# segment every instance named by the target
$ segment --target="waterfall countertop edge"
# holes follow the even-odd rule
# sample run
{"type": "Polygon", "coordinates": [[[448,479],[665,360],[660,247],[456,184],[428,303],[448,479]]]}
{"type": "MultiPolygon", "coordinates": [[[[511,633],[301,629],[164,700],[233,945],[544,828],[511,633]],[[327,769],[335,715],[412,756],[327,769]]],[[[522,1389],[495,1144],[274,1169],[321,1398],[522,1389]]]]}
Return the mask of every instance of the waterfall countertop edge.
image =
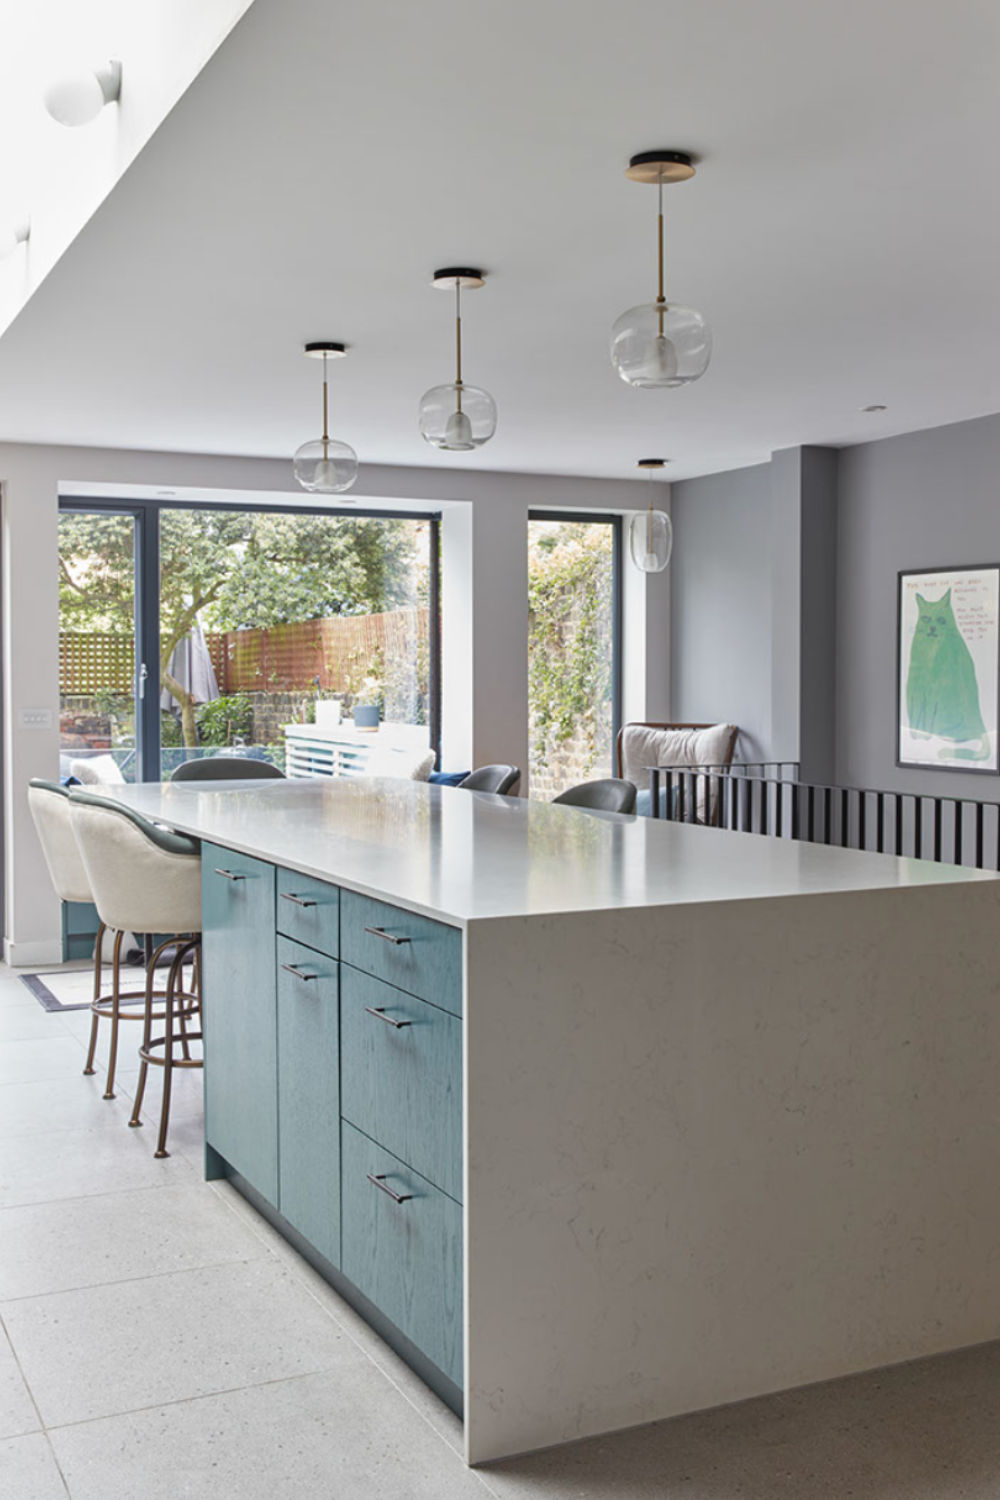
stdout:
{"type": "Polygon", "coordinates": [[[484,920],[895,889],[1000,879],[997,875],[956,866],[656,820],[590,812],[562,805],[490,795],[406,780],[318,778],[277,781],[156,783],[99,787],[99,793],[178,830],[265,861],[375,897],[457,927],[484,920]]]}

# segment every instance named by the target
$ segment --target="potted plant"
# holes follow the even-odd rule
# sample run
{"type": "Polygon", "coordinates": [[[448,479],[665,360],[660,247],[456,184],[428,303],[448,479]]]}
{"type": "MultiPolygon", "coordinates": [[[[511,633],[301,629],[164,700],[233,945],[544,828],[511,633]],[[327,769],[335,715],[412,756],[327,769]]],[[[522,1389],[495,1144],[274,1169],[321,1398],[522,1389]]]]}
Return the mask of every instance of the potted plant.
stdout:
{"type": "Polygon", "coordinates": [[[363,682],[353,712],[355,729],[373,732],[378,730],[380,719],[380,709],[378,701],[379,684],[374,677],[366,677],[363,682]]]}

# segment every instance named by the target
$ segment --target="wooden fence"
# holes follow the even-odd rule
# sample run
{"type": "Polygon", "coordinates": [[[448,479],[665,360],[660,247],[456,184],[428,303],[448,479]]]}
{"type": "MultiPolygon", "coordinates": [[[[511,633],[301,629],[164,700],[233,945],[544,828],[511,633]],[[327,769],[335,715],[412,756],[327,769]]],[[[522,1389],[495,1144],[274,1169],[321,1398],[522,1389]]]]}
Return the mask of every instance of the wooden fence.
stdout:
{"type": "MultiPolygon", "coordinates": [[[[389,663],[414,662],[425,652],[429,626],[429,610],[412,608],[383,614],[318,619],[263,629],[207,633],[206,638],[221,694],[309,690],[316,686],[331,691],[356,692],[369,669],[381,676],[389,663]]],[[[134,677],[134,646],[131,637],[69,631],[60,635],[60,690],[62,697],[104,693],[131,694],[134,677]]]]}

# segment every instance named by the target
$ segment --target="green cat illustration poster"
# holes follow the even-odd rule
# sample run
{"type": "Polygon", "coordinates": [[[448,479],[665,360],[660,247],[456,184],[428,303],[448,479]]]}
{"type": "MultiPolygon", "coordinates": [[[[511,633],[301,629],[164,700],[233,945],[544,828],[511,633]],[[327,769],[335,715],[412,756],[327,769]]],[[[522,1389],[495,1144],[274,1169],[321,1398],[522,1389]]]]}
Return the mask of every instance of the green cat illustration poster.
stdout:
{"type": "Polygon", "coordinates": [[[1000,659],[998,652],[998,621],[1000,617],[1000,567],[989,567],[901,573],[899,577],[898,765],[995,773],[999,771],[997,718],[1000,659]]]}

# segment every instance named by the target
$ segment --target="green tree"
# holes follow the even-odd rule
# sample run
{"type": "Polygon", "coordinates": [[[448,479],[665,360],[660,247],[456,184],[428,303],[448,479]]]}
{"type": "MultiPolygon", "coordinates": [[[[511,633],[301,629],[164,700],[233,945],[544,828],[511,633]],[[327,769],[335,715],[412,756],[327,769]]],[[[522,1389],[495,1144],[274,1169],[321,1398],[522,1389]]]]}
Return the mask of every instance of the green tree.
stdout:
{"type": "MultiPolygon", "coordinates": [[[[407,521],[189,509],[160,512],[160,682],[180,707],[184,744],[198,744],[194,698],[168,671],[173,651],[197,622],[218,631],[271,626],[336,615],[356,615],[395,609],[418,602],[425,585],[418,574],[414,526],[407,521]]],[[[64,514],[60,519],[60,605],[62,630],[133,636],[135,611],[133,521],[113,514],[64,514]]]]}

